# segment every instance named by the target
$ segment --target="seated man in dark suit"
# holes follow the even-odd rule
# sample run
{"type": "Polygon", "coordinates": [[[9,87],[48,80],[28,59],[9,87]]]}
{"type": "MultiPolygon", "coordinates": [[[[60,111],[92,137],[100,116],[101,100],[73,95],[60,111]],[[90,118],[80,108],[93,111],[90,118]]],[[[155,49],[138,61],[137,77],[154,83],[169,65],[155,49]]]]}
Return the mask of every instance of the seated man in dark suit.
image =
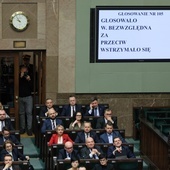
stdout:
{"type": "Polygon", "coordinates": [[[104,112],[104,117],[101,117],[97,119],[96,128],[97,129],[104,129],[105,128],[105,124],[108,122],[112,123],[114,128],[114,129],[118,129],[117,123],[117,119],[113,119],[112,117],[112,113],[111,109],[106,109],[104,112]]]}
{"type": "Polygon", "coordinates": [[[3,145],[6,140],[10,140],[11,141],[16,145],[20,145],[21,144],[15,136],[16,135],[11,135],[10,133],[10,129],[9,131],[8,126],[7,128],[6,126],[2,128],[2,134],[0,136],[0,145],[3,145]]]}
{"type": "Polygon", "coordinates": [[[52,108],[48,110],[48,118],[45,120],[44,121],[41,129],[41,133],[45,133],[47,129],[48,130],[55,130],[56,126],[58,125],[62,125],[63,124],[62,120],[57,118],[57,114],[59,113],[55,112],[56,111],[52,108]]]}
{"type": "Polygon", "coordinates": [[[109,164],[107,158],[105,154],[100,154],[99,157],[100,164],[96,164],[93,169],[94,170],[114,170],[114,165],[110,163],[109,164]]]}
{"type": "Polygon", "coordinates": [[[115,158],[119,159],[124,158],[135,158],[134,152],[133,154],[132,152],[129,148],[128,146],[123,146],[122,143],[121,139],[119,137],[115,137],[113,140],[113,146],[111,146],[108,148],[107,155],[108,158],[115,158]]]}
{"type": "Polygon", "coordinates": [[[5,110],[0,110],[0,131],[2,131],[2,129],[4,126],[8,127],[9,130],[14,130],[13,126],[12,125],[11,121],[9,117],[6,117],[6,113],[5,110]]]}
{"type": "Polygon", "coordinates": [[[82,106],[76,103],[76,100],[75,96],[70,96],[69,99],[69,104],[64,106],[62,111],[61,116],[64,116],[73,117],[73,115],[77,112],[81,112],[82,108],[82,106]]]}
{"type": "Polygon", "coordinates": [[[4,166],[1,168],[0,166],[0,170],[21,170],[19,166],[20,165],[14,165],[12,164],[13,160],[12,162],[12,156],[10,154],[6,154],[4,157],[4,166]]]}
{"type": "Polygon", "coordinates": [[[98,103],[98,100],[95,96],[94,99],[93,97],[89,107],[87,107],[86,111],[85,116],[103,116],[105,108],[103,107],[105,106],[103,106],[98,103]]]}
{"type": "Polygon", "coordinates": [[[81,159],[99,159],[99,155],[103,153],[103,152],[100,147],[101,146],[95,146],[95,143],[92,137],[88,137],[87,139],[86,137],[86,146],[81,149],[80,151],[80,155],[81,159]]]}
{"type": "Polygon", "coordinates": [[[113,139],[116,137],[119,137],[123,143],[127,143],[124,138],[123,138],[119,132],[120,131],[114,131],[113,124],[110,122],[109,122],[105,124],[105,128],[106,132],[101,135],[100,134],[100,139],[101,143],[113,143],[113,139]]]}
{"type": "Polygon", "coordinates": [[[73,143],[69,141],[67,141],[64,145],[64,149],[60,149],[58,155],[57,159],[70,159],[75,157],[79,158],[80,157],[78,151],[76,150],[74,150],[73,145],[73,143]]]}
{"type": "Polygon", "coordinates": [[[84,122],[84,130],[80,132],[78,132],[76,138],[74,142],[77,143],[85,143],[86,138],[91,137],[93,138],[96,143],[100,143],[100,141],[97,135],[94,131],[91,131],[92,127],[91,129],[91,123],[89,122],[84,122]]]}
{"type": "Polygon", "coordinates": [[[59,113],[58,112],[58,108],[55,106],[54,105],[53,100],[51,98],[47,98],[46,101],[45,106],[41,107],[39,115],[41,117],[47,117],[48,115],[48,110],[52,108],[56,111],[55,112],[59,113]]]}

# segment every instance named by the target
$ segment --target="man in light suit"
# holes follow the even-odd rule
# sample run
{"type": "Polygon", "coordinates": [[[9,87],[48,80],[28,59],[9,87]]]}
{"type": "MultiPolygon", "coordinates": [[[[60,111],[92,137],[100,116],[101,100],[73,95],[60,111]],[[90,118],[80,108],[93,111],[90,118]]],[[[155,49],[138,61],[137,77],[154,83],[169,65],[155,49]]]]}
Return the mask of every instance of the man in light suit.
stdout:
{"type": "Polygon", "coordinates": [[[63,124],[62,120],[58,119],[57,116],[58,113],[53,109],[55,108],[52,108],[48,110],[48,117],[50,118],[48,118],[44,121],[41,129],[41,133],[45,133],[47,129],[48,130],[55,130],[56,126],[58,125],[62,125],[63,124]]]}
{"type": "Polygon", "coordinates": [[[64,149],[60,149],[58,155],[57,159],[70,159],[75,157],[78,158],[80,157],[78,153],[78,151],[73,148],[73,143],[69,141],[67,141],[64,145],[64,149]]]}
{"type": "Polygon", "coordinates": [[[115,137],[113,140],[113,146],[111,146],[108,148],[107,155],[108,158],[115,158],[119,159],[124,158],[135,158],[135,157],[134,153],[130,150],[128,146],[126,146],[122,145],[122,142],[120,138],[119,137],[115,137]]]}
{"type": "Polygon", "coordinates": [[[99,159],[99,155],[103,153],[103,152],[99,146],[95,146],[95,143],[92,137],[88,137],[86,140],[86,146],[81,149],[80,151],[80,155],[81,159],[99,159]]]}
{"type": "Polygon", "coordinates": [[[80,132],[78,132],[76,138],[74,142],[77,143],[85,143],[86,139],[86,138],[91,137],[93,138],[96,143],[100,143],[100,141],[96,133],[90,130],[93,129],[91,127],[91,123],[89,122],[84,122],[84,130],[80,132]]]}
{"type": "Polygon", "coordinates": [[[100,134],[100,139],[101,143],[113,143],[113,139],[116,137],[119,137],[123,143],[127,143],[125,140],[118,131],[114,131],[113,124],[111,122],[107,122],[109,123],[106,123],[105,128],[106,132],[101,135],[100,134]]]}
{"type": "Polygon", "coordinates": [[[76,112],[81,112],[82,110],[82,106],[76,103],[76,99],[75,96],[70,96],[69,99],[69,104],[64,106],[62,111],[61,116],[65,116],[72,117],[74,116],[76,112]]]}
{"type": "Polygon", "coordinates": [[[56,111],[55,112],[59,113],[58,112],[58,108],[55,106],[54,105],[53,100],[51,98],[47,98],[46,101],[45,106],[42,106],[39,114],[40,117],[48,117],[48,110],[52,108],[56,111]]]}
{"type": "Polygon", "coordinates": [[[94,99],[93,97],[89,107],[88,106],[85,114],[85,116],[95,116],[95,117],[99,116],[103,116],[105,108],[103,107],[105,106],[103,106],[98,103],[98,100],[95,96],[94,99]]]}
{"type": "Polygon", "coordinates": [[[114,129],[118,129],[117,123],[117,119],[113,117],[112,118],[112,113],[111,109],[106,109],[104,112],[104,117],[101,117],[97,119],[96,128],[97,129],[104,129],[106,123],[109,122],[113,124],[114,129]]]}

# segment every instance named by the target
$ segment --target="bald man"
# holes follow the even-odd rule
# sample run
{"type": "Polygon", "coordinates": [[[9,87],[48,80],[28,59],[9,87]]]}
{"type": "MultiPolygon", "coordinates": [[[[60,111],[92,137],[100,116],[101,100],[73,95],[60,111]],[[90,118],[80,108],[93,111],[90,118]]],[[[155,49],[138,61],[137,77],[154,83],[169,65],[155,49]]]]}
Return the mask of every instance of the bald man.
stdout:
{"type": "Polygon", "coordinates": [[[78,151],[73,148],[73,143],[69,141],[64,144],[64,149],[61,149],[59,150],[58,159],[69,159],[77,157],[79,158],[80,157],[78,153],[78,151]]]}
{"type": "Polygon", "coordinates": [[[58,113],[56,112],[54,108],[50,108],[52,109],[49,109],[47,115],[48,113],[48,118],[44,121],[41,129],[41,133],[45,133],[47,129],[48,130],[55,130],[56,126],[59,125],[63,125],[63,124],[62,120],[57,118],[58,113]]]}
{"type": "Polygon", "coordinates": [[[101,146],[95,146],[95,143],[92,137],[88,137],[87,139],[86,137],[86,146],[81,149],[80,152],[80,157],[83,159],[99,159],[99,158],[98,156],[103,153],[103,152],[100,147],[101,146]]]}

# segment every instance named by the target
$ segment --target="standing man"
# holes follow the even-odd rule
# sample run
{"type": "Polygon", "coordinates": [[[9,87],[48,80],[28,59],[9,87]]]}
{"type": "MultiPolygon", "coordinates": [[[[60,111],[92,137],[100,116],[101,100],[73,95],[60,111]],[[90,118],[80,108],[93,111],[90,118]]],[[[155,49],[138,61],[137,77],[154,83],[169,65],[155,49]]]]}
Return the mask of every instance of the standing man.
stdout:
{"type": "Polygon", "coordinates": [[[29,74],[27,66],[23,65],[20,66],[19,84],[19,107],[20,125],[20,134],[24,134],[27,129],[27,133],[30,136],[32,136],[32,117],[33,101],[31,93],[33,84],[32,78],[29,74]],[[26,127],[27,125],[27,128],[26,127]]]}
{"type": "Polygon", "coordinates": [[[70,96],[69,99],[69,104],[64,106],[62,111],[61,116],[64,116],[73,117],[73,115],[77,112],[81,112],[81,105],[80,105],[76,103],[76,99],[75,96],[70,96]]]}

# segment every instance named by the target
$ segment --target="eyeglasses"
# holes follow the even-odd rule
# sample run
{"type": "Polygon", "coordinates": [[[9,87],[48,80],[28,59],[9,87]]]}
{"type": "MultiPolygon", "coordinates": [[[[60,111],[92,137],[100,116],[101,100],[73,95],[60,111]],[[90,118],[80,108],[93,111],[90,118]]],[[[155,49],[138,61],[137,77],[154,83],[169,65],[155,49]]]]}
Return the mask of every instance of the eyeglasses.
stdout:
{"type": "Polygon", "coordinates": [[[75,115],[78,116],[83,116],[81,115],[75,115]]]}
{"type": "Polygon", "coordinates": [[[72,149],[74,147],[68,147],[70,148],[66,147],[64,148],[67,149],[72,149]]]}

